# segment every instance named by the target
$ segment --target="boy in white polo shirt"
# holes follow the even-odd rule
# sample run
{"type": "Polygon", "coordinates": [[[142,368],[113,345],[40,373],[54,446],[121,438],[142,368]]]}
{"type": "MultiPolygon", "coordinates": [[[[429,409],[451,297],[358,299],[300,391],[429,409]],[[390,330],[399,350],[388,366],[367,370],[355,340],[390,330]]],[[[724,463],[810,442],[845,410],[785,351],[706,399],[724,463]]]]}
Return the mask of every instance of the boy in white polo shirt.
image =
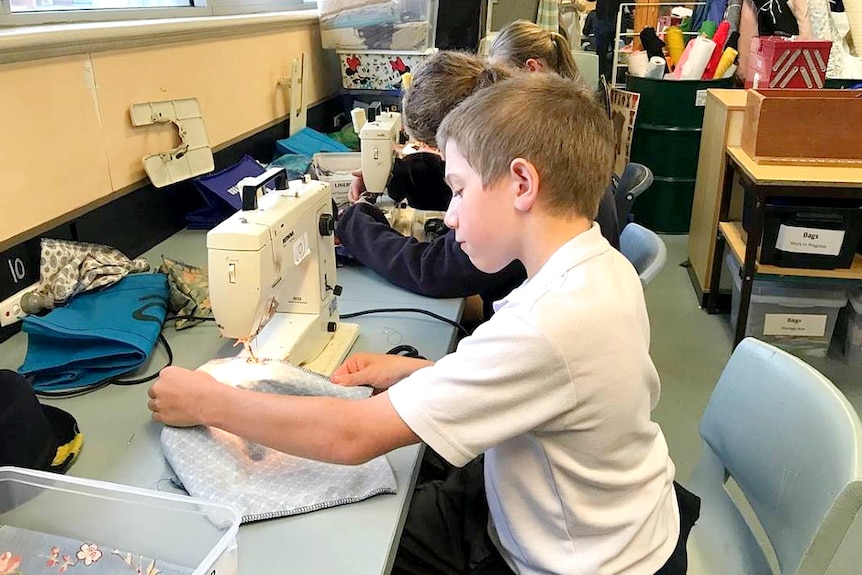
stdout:
{"type": "Polygon", "coordinates": [[[420,499],[424,508],[411,507],[395,573],[502,573],[587,575],[685,573],[685,551],[673,482],[674,470],[662,432],[649,416],[659,397],[659,379],[649,355],[649,326],[640,280],[629,262],[608,244],[593,221],[611,170],[614,141],[609,120],[591,93],[553,74],[521,74],[473,94],[446,117],[437,133],[453,195],[445,220],[477,269],[492,273],[518,258],[527,270],[528,280],[495,306],[496,314],[437,363],[398,356],[354,354],[333,374],[333,381],[345,385],[368,384],[385,391],[363,401],[267,395],[220,385],[203,373],[167,367],[150,391],[154,419],[173,425],[209,424],[294,455],[343,463],[358,463],[401,446],[422,440],[451,463],[461,467],[484,453],[484,491],[476,463],[434,486],[439,489],[420,499]],[[480,530],[463,527],[480,520],[480,530]],[[450,534],[453,525],[467,534],[450,534]]]}

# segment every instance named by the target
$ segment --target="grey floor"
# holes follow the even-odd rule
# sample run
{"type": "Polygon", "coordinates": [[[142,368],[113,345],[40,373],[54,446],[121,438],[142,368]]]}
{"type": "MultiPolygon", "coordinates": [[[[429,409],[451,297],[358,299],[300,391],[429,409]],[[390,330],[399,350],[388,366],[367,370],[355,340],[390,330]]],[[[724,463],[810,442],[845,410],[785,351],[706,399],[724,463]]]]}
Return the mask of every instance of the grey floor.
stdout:
{"type": "MultiPolygon", "coordinates": [[[[651,353],[662,382],[662,395],[653,417],[662,427],[668,441],[672,457],[677,467],[679,478],[686,480],[700,453],[700,442],[697,431],[698,422],[716,382],[732,350],[732,336],[728,314],[710,315],[700,308],[686,269],[680,265],[688,258],[687,235],[662,235],[668,250],[667,264],[657,278],[646,287],[646,297],[651,326],[651,353]]],[[[862,414],[862,368],[847,366],[834,344],[825,360],[810,360],[811,365],[828,377],[842,390],[858,411],[862,414]]]]}

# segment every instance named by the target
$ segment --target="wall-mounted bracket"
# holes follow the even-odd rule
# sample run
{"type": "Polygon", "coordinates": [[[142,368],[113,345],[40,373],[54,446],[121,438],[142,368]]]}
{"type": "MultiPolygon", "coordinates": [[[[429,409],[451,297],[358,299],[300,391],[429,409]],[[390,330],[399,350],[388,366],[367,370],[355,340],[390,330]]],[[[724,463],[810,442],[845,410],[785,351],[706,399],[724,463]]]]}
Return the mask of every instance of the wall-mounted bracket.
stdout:
{"type": "Polygon", "coordinates": [[[176,126],[181,142],[179,146],[170,150],[142,157],[144,169],[155,187],[161,187],[199,175],[214,171],[214,162],[199,104],[196,98],[183,99],[133,104],[130,110],[131,124],[136,127],[157,124],[170,123],[176,126]]]}
{"type": "Polygon", "coordinates": [[[307,110],[304,97],[304,73],[305,53],[301,53],[299,57],[293,59],[291,66],[291,76],[280,78],[278,82],[284,93],[285,105],[288,111],[289,127],[289,134],[292,135],[307,126],[307,110]]]}

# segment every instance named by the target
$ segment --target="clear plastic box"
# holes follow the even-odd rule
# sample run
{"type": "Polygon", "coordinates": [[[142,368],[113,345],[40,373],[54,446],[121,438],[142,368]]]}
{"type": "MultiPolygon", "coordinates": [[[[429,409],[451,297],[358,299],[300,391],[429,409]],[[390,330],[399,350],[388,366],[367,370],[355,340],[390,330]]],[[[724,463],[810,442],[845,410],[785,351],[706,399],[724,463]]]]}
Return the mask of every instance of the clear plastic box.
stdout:
{"type": "MultiPolygon", "coordinates": [[[[847,304],[847,290],[843,287],[782,278],[778,281],[754,280],[745,334],[772,344],[796,355],[812,357],[825,357],[834,331],[839,310],[847,304]]],[[[740,265],[732,254],[728,254],[725,259],[733,280],[731,318],[731,327],[736,325],[739,311],[742,281],[739,273],[740,265]]]]}
{"type": "Polygon", "coordinates": [[[317,153],[312,158],[312,174],[315,179],[330,183],[332,198],[339,207],[349,204],[349,189],[353,179],[352,171],[361,169],[361,152],[348,152],[346,153],[317,153]]]}
{"type": "Polygon", "coordinates": [[[438,0],[317,0],[320,20],[322,46],[326,49],[348,50],[423,51],[435,45],[438,0]]]}
{"type": "Polygon", "coordinates": [[[857,289],[849,291],[848,298],[848,305],[842,310],[839,316],[839,326],[837,329],[847,363],[853,365],[862,365],[862,290],[857,289]]]}
{"type": "Polygon", "coordinates": [[[116,484],[12,467],[0,467],[0,524],[98,544],[104,548],[116,549],[194,569],[194,575],[235,575],[237,571],[236,539],[240,520],[240,514],[231,507],[184,496],[162,493],[116,484]]]}

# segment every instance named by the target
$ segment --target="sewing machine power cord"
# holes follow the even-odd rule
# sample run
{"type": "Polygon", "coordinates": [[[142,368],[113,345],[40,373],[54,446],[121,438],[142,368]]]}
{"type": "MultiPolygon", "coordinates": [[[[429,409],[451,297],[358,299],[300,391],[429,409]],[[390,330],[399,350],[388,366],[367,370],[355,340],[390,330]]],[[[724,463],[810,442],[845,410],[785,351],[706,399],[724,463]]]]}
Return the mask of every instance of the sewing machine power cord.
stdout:
{"type": "Polygon", "coordinates": [[[467,336],[471,335],[468,329],[458,322],[427,310],[415,308],[377,308],[339,315],[342,320],[369,314],[382,313],[397,313],[406,312],[423,314],[456,327],[463,335],[467,336]]]}

